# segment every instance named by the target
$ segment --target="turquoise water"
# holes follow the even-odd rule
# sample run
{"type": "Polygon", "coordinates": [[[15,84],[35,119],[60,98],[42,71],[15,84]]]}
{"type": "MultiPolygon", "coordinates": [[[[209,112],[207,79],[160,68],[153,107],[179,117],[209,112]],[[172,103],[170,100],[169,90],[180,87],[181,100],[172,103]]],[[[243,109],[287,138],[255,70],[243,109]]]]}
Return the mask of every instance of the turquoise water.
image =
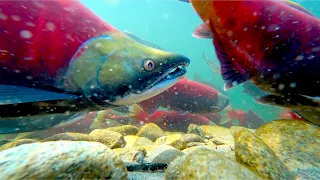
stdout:
{"type": "MultiPolygon", "coordinates": [[[[187,3],[180,2],[176,0],[106,0],[100,1],[82,0],[84,4],[113,26],[120,30],[127,30],[142,38],[154,43],[167,50],[183,54],[187,56],[191,59],[191,63],[188,69],[187,77],[193,79],[194,73],[198,73],[201,77],[212,81],[221,89],[223,86],[223,81],[220,74],[212,72],[210,68],[205,62],[202,57],[203,53],[210,59],[215,60],[217,66],[219,66],[211,40],[201,39],[194,38],[191,34],[196,27],[202,23],[202,22],[191,6],[187,3]]],[[[266,121],[275,120],[284,109],[272,106],[256,104],[251,96],[242,92],[243,90],[241,85],[225,92],[230,100],[232,105],[236,110],[240,109],[246,111],[250,109],[262,116],[266,121]]],[[[301,1],[296,1],[316,15],[320,15],[320,1],[301,1]]]]}

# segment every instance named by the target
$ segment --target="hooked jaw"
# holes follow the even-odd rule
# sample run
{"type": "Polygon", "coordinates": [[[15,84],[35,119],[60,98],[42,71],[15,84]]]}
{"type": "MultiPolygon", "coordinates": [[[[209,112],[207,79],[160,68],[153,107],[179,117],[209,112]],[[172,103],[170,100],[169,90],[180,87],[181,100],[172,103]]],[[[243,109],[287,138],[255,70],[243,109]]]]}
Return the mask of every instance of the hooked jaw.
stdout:
{"type": "Polygon", "coordinates": [[[156,73],[145,78],[141,82],[135,89],[133,89],[122,96],[109,103],[111,104],[120,106],[137,103],[150,98],[159,94],[171,87],[179,81],[186,73],[185,67],[189,66],[190,61],[187,57],[180,55],[176,55],[173,58],[172,63],[166,67],[164,71],[160,73],[156,73]]]}

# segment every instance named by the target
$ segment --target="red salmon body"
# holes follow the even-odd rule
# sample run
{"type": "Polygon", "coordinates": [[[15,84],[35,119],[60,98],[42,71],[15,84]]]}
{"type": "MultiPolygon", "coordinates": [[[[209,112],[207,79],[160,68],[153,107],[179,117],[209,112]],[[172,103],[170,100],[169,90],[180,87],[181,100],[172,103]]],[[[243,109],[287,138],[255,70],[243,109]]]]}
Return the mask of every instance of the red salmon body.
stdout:
{"type": "Polygon", "coordinates": [[[112,31],[116,30],[87,8],[79,1],[55,0],[53,1],[25,0],[18,1],[0,1],[0,62],[1,70],[0,68],[1,81],[7,80],[9,81],[21,79],[28,81],[42,80],[44,82],[54,80],[55,75],[66,69],[70,60],[81,44],[90,38],[105,35],[112,31]]]}
{"type": "Polygon", "coordinates": [[[159,106],[173,110],[177,111],[181,111],[193,113],[205,113],[218,112],[222,110],[229,105],[229,99],[225,96],[213,88],[204,84],[184,78],[181,79],[181,80],[169,89],[158,95],[145,101],[140,102],[139,105],[146,111],[150,114],[157,110],[159,106]]]}
{"type": "Polygon", "coordinates": [[[272,93],[290,94],[302,94],[310,96],[320,96],[320,72],[318,68],[320,65],[320,20],[301,7],[288,1],[269,0],[267,1],[223,1],[215,0],[205,1],[191,0],[192,5],[213,34],[213,40],[218,58],[221,64],[222,75],[226,83],[226,89],[231,88],[250,79],[255,84],[261,88],[272,93]]]}

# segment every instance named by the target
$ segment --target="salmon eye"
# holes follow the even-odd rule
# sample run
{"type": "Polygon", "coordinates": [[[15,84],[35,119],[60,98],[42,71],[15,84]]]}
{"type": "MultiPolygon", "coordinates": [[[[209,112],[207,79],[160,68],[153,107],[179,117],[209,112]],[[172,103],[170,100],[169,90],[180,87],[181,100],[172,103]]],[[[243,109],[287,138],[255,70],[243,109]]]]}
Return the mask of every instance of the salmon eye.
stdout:
{"type": "Polygon", "coordinates": [[[144,69],[148,71],[152,71],[155,67],[155,64],[153,60],[148,59],[144,61],[144,69]]]}

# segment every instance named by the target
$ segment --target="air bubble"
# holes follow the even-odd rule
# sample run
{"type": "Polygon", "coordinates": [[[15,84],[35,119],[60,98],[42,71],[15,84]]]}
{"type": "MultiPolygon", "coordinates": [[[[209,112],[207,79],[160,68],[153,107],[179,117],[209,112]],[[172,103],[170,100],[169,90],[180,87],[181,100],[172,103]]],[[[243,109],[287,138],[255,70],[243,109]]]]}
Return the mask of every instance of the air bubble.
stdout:
{"type": "Polygon", "coordinates": [[[296,83],[295,82],[291,82],[293,83],[289,83],[291,84],[289,85],[291,88],[295,88],[296,87],[296,83]]]}
{"type": "Polygon", "coordinates": [[[278,87],[279,90],[283,90],[285,87],[285,85],[283,84],[279,84],[278,87]]]}

